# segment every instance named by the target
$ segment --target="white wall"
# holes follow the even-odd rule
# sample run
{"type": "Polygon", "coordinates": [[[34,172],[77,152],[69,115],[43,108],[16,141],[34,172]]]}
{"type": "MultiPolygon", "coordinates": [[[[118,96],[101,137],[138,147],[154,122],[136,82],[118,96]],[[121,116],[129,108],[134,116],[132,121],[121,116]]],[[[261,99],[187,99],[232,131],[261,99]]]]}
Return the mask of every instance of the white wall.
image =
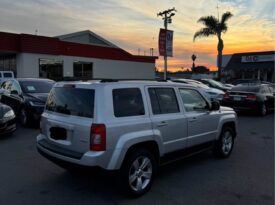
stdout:
{"type": "Polygon", "coordinates": [[[63,60],[63,72],[64,76],[73,76],[73,62],[76,61],[93,62],[93,77],[96,78],[133,79],[151,79],[155,78],[155,63],[145,63],[137,62],[123,61],[100,59],[90,58],[67,56],[63,56],[47,55],[39,54],[21,53],[17,55],[17,77],[32,77],[36,78],[39,77],[39,58],[58,60],[63,60]]]}

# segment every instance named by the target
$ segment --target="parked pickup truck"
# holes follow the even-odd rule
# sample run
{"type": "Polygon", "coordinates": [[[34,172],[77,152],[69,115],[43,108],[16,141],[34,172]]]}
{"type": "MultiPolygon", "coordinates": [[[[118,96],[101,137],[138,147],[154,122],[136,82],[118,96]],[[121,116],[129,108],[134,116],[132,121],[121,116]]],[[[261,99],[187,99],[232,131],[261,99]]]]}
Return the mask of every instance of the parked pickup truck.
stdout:
{"type": "Polygon", "coordinates": [[[37,148],[42,155],[58,164],[68,168],[72,165],[91,167],[98,167],[108,170],[119,170],[122,184],[126,191],[133,196],[139,196],[145,193],[150,189],[156,173],[157,167],[177,158],[206,149],[212,149],[215,155],[221,158],[229,157],[233,149],[237,125],[236,113],[231,108],[221,107],[218,102],[209,102],[195,86],[169,82],[102,80],[103,81],[79,82],[64,82],[56,83],[49,95],[41,121],[41,132],[37,137],[37,148]]]}

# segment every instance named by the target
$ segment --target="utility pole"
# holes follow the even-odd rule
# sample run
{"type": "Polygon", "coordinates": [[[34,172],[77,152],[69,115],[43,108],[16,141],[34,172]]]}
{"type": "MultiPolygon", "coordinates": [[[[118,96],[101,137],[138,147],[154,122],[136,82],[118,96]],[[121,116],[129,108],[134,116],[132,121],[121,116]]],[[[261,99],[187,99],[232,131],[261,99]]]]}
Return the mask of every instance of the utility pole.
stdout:
{"type": "MultiPolygon", "coordinates": [[[[176,14],[172,12],[177,12],[175,8],[171,8],[173,9],[169,9],[158,13],[157,16],[161,16],[164,21],[164,27],[167,34],[168,23],[172,23],[172,16],[173,16],[176,14]]],[[[167,80],[167,54],[165,50],[164,61],[164,80],[167,80]]]]}

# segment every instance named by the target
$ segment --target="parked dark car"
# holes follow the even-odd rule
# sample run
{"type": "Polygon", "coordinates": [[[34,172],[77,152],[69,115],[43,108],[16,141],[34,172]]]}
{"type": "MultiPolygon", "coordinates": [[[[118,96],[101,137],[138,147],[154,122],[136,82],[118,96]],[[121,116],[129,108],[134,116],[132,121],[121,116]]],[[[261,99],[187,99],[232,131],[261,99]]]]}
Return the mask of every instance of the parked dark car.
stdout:
{"type": "Polygon", "coordinates": [[[234,80],[231,84],[233,85],[246,84],[250,83],[254,84],[257,83],[261,83],[261,81],[256,79],[238,79],[234,80]]]}
{"type": "Polygon", "coordinates": [[[212,79],[200,79],[199,81],[207,85],[212,88],[215,88],[221,90],[225,92],[231,89],[232,87],[224,85],[223,83],[216,81],[212,79]]]}
{"type": "Polygon", "coordinates": [[[13,133],[16,129],[16,124],[15,115],[11,107],[8,106],[1,103],[0,104],[0,135],[9,134],[13,133]]]}
{"type": "Polygon", "coordinates": [[[33,121],[39,122],[42,112],[43,112],[47,97],[51,89],[55,82],[51,80],[47,79],[41,79],[24,78],[20,79],[14,79],[5,81],[1,86],[2,89],[6,90],[6,92],[3,92],[1,98],[1,102],[12,107],[17,117],[19,117],[20,121],[22,125],[29,125],[33,121]]]}
{"type": "Polygon", "coordinates": [[[274,109],[274,86],[270,84],[254,84],[248,83],[250,84],[241,84],[234,87],[229,91],[225,93],[222,103],[222,105],[231,107],[236,110],[244,110],[255,111],[259,114],[263,116],[269,111],[274,109]]]}

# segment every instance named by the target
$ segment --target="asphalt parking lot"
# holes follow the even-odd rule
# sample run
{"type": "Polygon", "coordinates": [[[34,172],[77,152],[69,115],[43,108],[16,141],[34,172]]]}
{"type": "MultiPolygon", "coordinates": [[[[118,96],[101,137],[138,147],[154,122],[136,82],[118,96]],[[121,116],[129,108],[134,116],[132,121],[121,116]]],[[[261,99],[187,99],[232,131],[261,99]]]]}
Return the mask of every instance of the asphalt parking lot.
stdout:
{"type": "Polygon", "coordinates": [[[171,204],[175,205],[180,204],[226,205],[247,204],[251,205],[255,204],[268,205],[274,204],[274,113],[264,117],[243,114],[239,116],[238,135],[233,153],[229,159],[221,160],[215,159],[211,152],[206,152],[187,159],[170,164],[161,168],[150,192],[138,199],[131,199],[125,198],[118,189],[119,184],[113,175],[109,175],[97,173],[71,173],[55,165],[38,154],[36,150],[36,137],[39,129],[19,127],[13,136],[0,138],[0,204],[4,205],[23,204],[47,204],[51,205],[60,204],[142,204],[171,204]]]}

